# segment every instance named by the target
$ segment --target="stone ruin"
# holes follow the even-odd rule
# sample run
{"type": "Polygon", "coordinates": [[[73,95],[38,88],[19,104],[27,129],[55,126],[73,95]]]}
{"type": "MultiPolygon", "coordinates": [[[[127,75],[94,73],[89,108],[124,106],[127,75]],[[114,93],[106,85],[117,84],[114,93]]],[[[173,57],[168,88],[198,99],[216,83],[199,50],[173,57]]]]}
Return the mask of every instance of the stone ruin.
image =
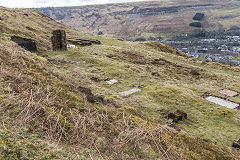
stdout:
{"type": "Polygon", "coordinates": [[[101,43],[101,41],[92,39],[82,38],[72,38],[68,39],[68,41],[69,42],[75,45],[87,46],[91,46],[93,43],[96,44],[100,45],[101,43]]]}
{"type": "Polygon", "coordinates": [[[52,45],[53,51],[62,50],[67,50],[67,47],[66,34],[65,30],[54,30],[52,33],[53,35],[51,39],[52,41],[52,45]]]}
{"type": "Polygon", "coordinates": [[[187,113],[186,113],[182,110],[177,110],[174,112],[169,113],[167,118],[173,122],[176,122],[181,121],[185,119],[187,119],[187,113]]]}
{"type": "Polygon", "coordinates": [[[25,49],[31,52],[33,52],[37,51],[36,41],[31,39],[24,38],[16,36],[12,36],[11,39],[11,40],[15,42],[20,46],[25,49]]]}

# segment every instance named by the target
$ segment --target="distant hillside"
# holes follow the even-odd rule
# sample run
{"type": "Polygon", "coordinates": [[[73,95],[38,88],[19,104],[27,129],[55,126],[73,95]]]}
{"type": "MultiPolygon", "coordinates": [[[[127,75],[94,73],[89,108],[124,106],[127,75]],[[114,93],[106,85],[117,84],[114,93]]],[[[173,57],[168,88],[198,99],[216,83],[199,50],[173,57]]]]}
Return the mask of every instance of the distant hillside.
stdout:
{"type": "Polygon", "coordinates": [[[194,0],[160,0],[156,1],[151,1],[131,3],[111,4],[74,7],[50,8],[40,8],[38,10],[56,20],[80,31],[96,34],[101,33],[126,38],[134,38],[142,36],[148,38],[152,37],[156,38],[160,36],[163,38],[169,38],[179,34],[191,32],[199,28],[189,26],[190,23],[197,21],[192,19],[196,13],[204,13],[205,17],[201,21],[201,25],[200,29],[211,30],[217,31],[218,30],[226,30],[233,26],[239,26],[240,22],[240,1],[236,0],[194,0]]]}
{"type": "MultiPolygon", "coordinates": [[[[240,67],[229,66],[216,63],[198,61],[191,58],[187,58],[185,54],[164,44],[153,42],[132,42],[81,33],[65,26],[49,18],[38,11],[27,9],[12,9],[0,7],[0,156],[0,160],[18,160],[59,159],[63,160],[96,159],[143,159],[150,160],[157,159],[170,160],[195,159],[200,160],[204,159],[211,160],[240,159],[240,154],[238,150],[231,147],[232,143],[239,138],[240,132],[239,128],[240,114],[239,110],[227,108],[208,101],[201,96],[206,92],[210,92],[221,98],[225,97],[217,92],[224,87],[240,93],[239,81],[240,67]],[[70,48],[66,51],[52,51],[51,42],[52,31],[56,29],[66,29],[67,38],[81,37],[95,39],[101,41],[100,45],[95,44],[88,46],[77,46],[77,48],[70,48]],[[31,52],[16,44],[17,39],[27,40],[36,45],[37,51],[31,52]],[[167,117],[177,110],[185,116],[178,122],[172,121],[167,117]],[[132,88],[140,92],[126,96],[122,95],[132,88]],[[105,81],[116,78],[117,83],[111,85],[105,81]]],[[[228,99],[233,102],[240,103],[239,95],[228,99]]]]}

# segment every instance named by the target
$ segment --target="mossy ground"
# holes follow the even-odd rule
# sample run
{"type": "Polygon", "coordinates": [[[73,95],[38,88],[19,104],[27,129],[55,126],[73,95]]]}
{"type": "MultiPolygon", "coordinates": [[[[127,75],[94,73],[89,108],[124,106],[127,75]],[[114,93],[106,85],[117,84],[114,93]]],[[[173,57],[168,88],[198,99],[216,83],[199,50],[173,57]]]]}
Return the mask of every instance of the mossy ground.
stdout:
{"type": "MultiPolygon", "coordinates": [[[[86,47],[80,47],[63,52],[52,52],[50,41],[51,31],[57,28],[65,28],[65,26],[55,22],[36,11],[30,10],[16,10],[4,8],[0,8],[1,16],[4,20],[0,23],[4,28],[0,38],[0,129],[0,158],[7,159],[92,159],[239,159],[239,153],[229,147],[232,141],[239,138],[239,111],[231,110],[211,103],[200,97],[206,91],[216,92],[218,89],[229,88],[239,92],[239,67],[232,67],[214,63],[204,63],[192,59],[188,59],[179,52],[162,44],[154,43],[137,43],[127,42],[105,37],[98,37],[85,34],[66,28],[69,37],[76,37],[81,36],[100,40],[103,45],[94,45],[86,47]],[[182,131],[178,132],[164,124],[167,118],[159,113],[160,109],[173,111],[177,109],[182,109],[188,113],[188,119],[176,124],[182,131]],[[31,53],[26,51],[10,40],[12,34],[37,40],[39,52],[31,53]],[[93,95],[103,96],[105,100],[98,103],[90,103],[87,98],[88,90],[84,92],[78,89],[80,87],[90,88],[93,95]],[[131,89],[140,85],[148,86],[139,93],[125,97],[120,96],[119,92],[131,89]],[[103,80],[109,78],[114,78],[120,81],[113,85],[109,85],[103,80]],[[33,28],[37,28],[38,34],[34,35],[35,31],[27,31],[23,28],[31,24],[33,28]],[[110,103],[105,104],[106,101],[116,103],[122,107],[117,109],[110,103]],[[100,82],[91,81],[92,77],[100,78],[100,82]],[[24,13],[30,14],[26,19],[24,13]],[[14,17],[19,20],[14,23],[14,17]]],[[[235,97],[230,99],[239,103],[239,97],[235,97]]]]}

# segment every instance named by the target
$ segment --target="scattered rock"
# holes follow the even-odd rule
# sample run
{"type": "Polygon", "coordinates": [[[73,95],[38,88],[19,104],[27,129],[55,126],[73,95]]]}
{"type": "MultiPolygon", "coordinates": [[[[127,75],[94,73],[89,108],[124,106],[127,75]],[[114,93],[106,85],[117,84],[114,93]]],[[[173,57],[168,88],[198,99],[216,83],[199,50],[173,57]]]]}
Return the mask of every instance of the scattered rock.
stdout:
{"type": "Polygon", "coordinates": [[[168,119],[166,122],[166,123],[171,124],[173,123],[173,119],[168,119]]]}
{"type": "Polygon", "coordinates": [[[213,95],[209,92],[205,92],[201,97],[203,98],[207,98],[208,97],[213,95]]]}
{"type": "Polygon", "coordinates": [[[182,110],[176,110],[175,112],[171,113],[168,114],[168,119],[172,119],[173,122],[177,122],[182,120],[187,119],[187,113],[186,113],[182,110]]]}
{"type": "Polygon", "coordinates": [[[105,57],[112,58],[115,56],[113,55],[108,55],[105,57]]]}
{"type": "Polygon", "coordinates": [[[147,87],[143,85],[139,85],[138,88],[147,88],[147,87]]]}
{"type": "Polygon", "coordinates": [[[199,22],[193,22],[189,24],[189,26],[194,27],[201,28],[202,26],[203,25],[199,22]]]}
{"type": "Polygon", "coordinates": [[[196,20],[201,21],[204,17],[205,16],[204,13],[196,13],[194,17],[193,16],[193,20],[196,20]]]}
{"type": "Polygon", "coordinates": [[[222,115],[227,116],[228,114],[228,112],[224,111],[222,111],[222,115]]]}
{"type": "Polygon", "coordinates": [[[112,79],[108,78],[106,79],[104,79],[104,81],[108,81],[112,79]]]}
{"type": "Polygon", "coordinates": [[[29,51],[33,52],[37,51],[37,48],[35,40],[24,38],[16,36],[12,36],[11,39],[11,40],[15,42],[20,46],[29,51]]]}
{"type": "MultiPolygon", "coordinates": [[[[204,141],[209,143],[210,142],[212,141],[208,139],[201,139],[204,141]]],[[[215,144],[217,144],[216,141],[215,144]]]]}
{"type": "Polygon", "coordinates": [[[176,125],[172,123],[168,125],[170,127],[174,129],[179,132],[182,130],[176,126],[176,125]]]}
{"type": "Polygon", "coordinates": [[[100,31],[99,30],[98,35],[103,35],[103,33],[104,32],[100,31]]]}
{"type": "Polygon", "coordinates": [[[238,149],[240,149],[240,139],[238,140],[233,142],[232,147],[238,149]]]}
{"type": "Polygon", "coordinates": [[[191,69],[190,74],[195,76],[199,76],[201,74],[199,72],[195,70],[192,70],[191,69]]]}
{"type": "Polygon", "coordinates": [[[124,39],[119,38],[116,40],[123,41],[124,41],[124,39]]]}
{"type": "Polygon", "coordinates": [[[98,82],[102,81],[99,79],[100,78],[94,77],[89,78],[93,81],[98,82]]]}
{"type": "Polygon", "coordinates": [[[72,44],[67,44],[67,48],[77,48],[77,46],[72,44]]]}
{"type": "Polygon", "coordinates": [[[152,76],[156,76],[159,77],[161,75],[157,72],[152,72],[152,74],[151,72],[152,76]]]}
{"type": "Polygon", "coordinates": [[[106,82],[111,85],[117,83],[119,81],[115,79],[110,79],[112,80],[107,80],[106,82]]]}

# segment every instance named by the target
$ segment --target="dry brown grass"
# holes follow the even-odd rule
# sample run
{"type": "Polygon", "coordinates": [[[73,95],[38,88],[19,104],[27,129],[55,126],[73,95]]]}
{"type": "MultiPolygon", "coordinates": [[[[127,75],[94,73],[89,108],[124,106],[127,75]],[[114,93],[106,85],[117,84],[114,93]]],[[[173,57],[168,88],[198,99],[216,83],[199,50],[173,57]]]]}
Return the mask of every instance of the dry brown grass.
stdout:
{"type": "MultiPolygon", "coordinates": [[[[61,99],[61,94],[64,94],[66,85],[61,85],[58,91],[52,91],[56,89],[52,81],[53,76],[45,73],[40,63],[28,58],[26,52],[18,47],[7,50],[0,50],[5,53],[1,55],[1,70],[0,77],[5,80],[1,82],[1,93],[4,98],[1,102],[1,114],[7,119],[12,120],[4,123],[10,125],[11,123],[14,127],[10,129],[14,131],[27,127],[29,132],[38,133],[43,133],[47,139],[58,144],[64,141],[70,144],[74,144],[83,145],[97,150],[101,156],[105,158],[114,157],[125,157],[124,149],[123,151],[125,145],[134,145],[138,146],[137,142],[145,143],[151,140],[151,138],[147,132],[147,128],[143,124],[139,123],[133,122],[130,115],[124,115],[124,112],[118,113],[123,115],[115,115],[109,107],[105,106],[99,106],[100,108],[93,107],[84,99],[84,104],[73,106],[67,104],[68,99],[61,99]],[[101,143],[106,143],[106,147],[96,143],[100,137],[106,139],[101,143]],[[42,73],[45,77],[41,78],[42,73]],[[108,151],[111,153],[104,153],[108,151]],[[84,109],[79,109],[80,107],[84,109]]],[[[73,101],[79,101],[77,96],[73,101]]],[[[65,83],[56,80],[53,82],[65,83]]],[[[160,151],[158,148],[159,155],[161,155],[160,151]]],[[[140,155],[134,155],[136,158],[140,155]]]]}

